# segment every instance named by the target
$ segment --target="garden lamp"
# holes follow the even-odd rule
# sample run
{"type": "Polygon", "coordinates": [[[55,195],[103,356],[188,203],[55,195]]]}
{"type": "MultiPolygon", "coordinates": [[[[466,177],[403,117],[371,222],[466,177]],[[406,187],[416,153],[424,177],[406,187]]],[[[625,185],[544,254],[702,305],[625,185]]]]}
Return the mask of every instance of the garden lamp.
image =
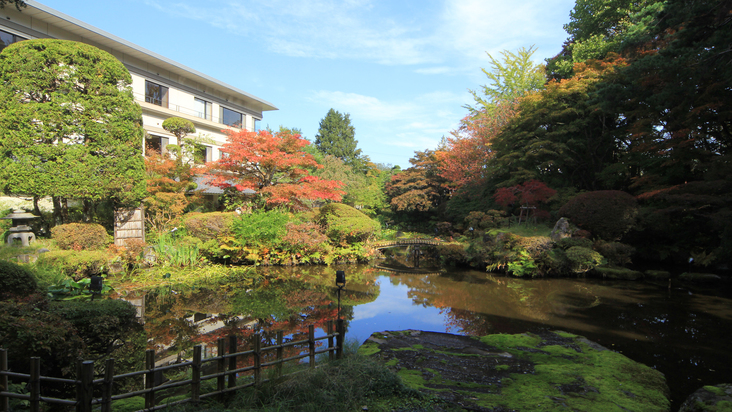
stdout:
{"type": "Polygon", "coordinates": [[[103,276],[94,275],[92,277],[91,275],[91,280],[89,286],[90,290],[92,293],[92,301],[93,301],[96,294],[101,294],[103,287],[103,276]]]}
{"type": "Polygon", "coordinates": [[[336,285],[338,288],[338,320],[340,320],[341,304],[341,290],[345,287],[346,281],[345,272],[343,271],[337,271],[336,274],[336,285]]]}

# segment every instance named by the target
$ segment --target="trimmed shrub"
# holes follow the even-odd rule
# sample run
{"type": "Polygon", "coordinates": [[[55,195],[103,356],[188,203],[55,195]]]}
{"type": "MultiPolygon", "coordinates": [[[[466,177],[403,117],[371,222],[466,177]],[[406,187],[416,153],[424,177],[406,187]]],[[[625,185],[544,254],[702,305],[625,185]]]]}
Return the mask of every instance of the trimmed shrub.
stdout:
{"type": "Polygon", "coordinates": [[[380,224],[354,208],[344,204],[338,203],[331,203],[320,208],[319,218],[319,222],[325,229],[326,235],[333,241],[340,244],[360,242],[364,242],[377,231],[380,229],[380,224]]]}
{"type": "Polygon", "coordinates": [[[220,236],[230,236],[232,224],[237,215],[235,212],[213,212],[211,213],[191,213],[184,216],[182,221],[182,225],[186,230],[187,234],[202,240],[204,242],[214,239],[220,236]]]}
{"type": "Polygon", "coordinates": [[[6,261],[0,261],[0,299],[5,299],[11,296],[18,296],[22,297],[34,293],[38,287],[36,279],[33,273],[25,267],[15,263],[6,261]]]}
{"type": "Polygon", "coordinates": [[[320,232],[320,227],[316,224],[312,222],[307,222],[299,223],[291,222],[286,225],[287,231],[286,235],[282,239],[283,243],[288,246],[290,250],[308,254],[327,251],[329,246],[327,236],[320,232]]]}
{"type": "Polygon", "coordinates": [[[614,266],[621,266],[632,263],[631,258],[635,252],[635,248],[627,244],[616,242],[611,242],[599,241],[594,244],[593,250],[594,249],[607,259],[608,264],[614,266]]]}
{"type": "Polygon", "coordinates": [[[566,250],[572,247],[579,246],[577,247],[592,248],[593,244],[591,240],[584,238],[563,238],[556,242],[556,245],[563,250],[566,250]]]}
{"type": "Polygon", "coordinates": [[[638,209],[637,202],[635,198],[629,194],[621,191],[595,191],[580,194],[571,200],[559,210],[559,215],[568,218],[572,223],[585,230],[589,231],[596,237],[606,240],[616,240],[631,229],[634,224],[638,209]]]}
{"type": "Polygon", "coordinates": [[[70,223],[56,226],[51,229],[52,238],[56,241],[58,247],[64,250],[98,250],[104,248],[109,242],[110,238],[103,226],[96,224],[92,224],[70,223]]]}
{"type": "Polygon", "coordinates": [[[115,341],[120,340],[130,331],[134,330],[140,326],[136,320],[136,309],[127,301],[102,299],[90,302],[74,301],[55,301],[50,304],[50,312],[59,316],[72,324],[86,344],[89,350],[101,354],[112,348],[115,341]]]}
{"type": "Polygon", "coordinates": [[[47,301],[38,293],[20,302],[10,301],[0,301],[0,335],[0,341],[9,354],[9,366],[14,372],[29,373],[29,357],[36,356],[41,357],[41,375],[54,376],[68,375],[73,372],[77,358],[81,357],[84,346],[83,342],[72,325],[58,315],[47,311],[47,301]]]}
{"type": "Polygon", "coordinates": [[[51,251],[40,255],[38,262],[41,264],[55,267],[68,276],[72,277],[76,280],[94,275],[100,274],[104,272],[108,264],[108,255],[103,251],[84,251],[63,250],[59,251],[51,251]]]}
{"type": "Polygon", "coordinates": [[[447,243],[445,244],[440,244],[435,247],[442,264],[457,265],[455,264],[464,265],[468,263],[468,254],[463,245],[459,243],[447,243]]]}
{"type": "Polygon", "coordinates": [[[576,273],[583,273],[593,269],[603,263],[603,256],[589,248],[574,246],[566,250],[566,256],[570,263],[571,270],[576,273]]]}

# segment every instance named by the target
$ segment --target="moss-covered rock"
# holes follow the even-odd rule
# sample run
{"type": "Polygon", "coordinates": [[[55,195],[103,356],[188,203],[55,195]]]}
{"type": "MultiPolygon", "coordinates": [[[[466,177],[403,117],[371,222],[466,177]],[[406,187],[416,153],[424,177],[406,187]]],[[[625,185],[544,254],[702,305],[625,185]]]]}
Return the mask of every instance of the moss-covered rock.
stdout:
{"type": "Polygon", "coordinates": [[[679,275],[679,280],[691,282],[704,283],[712,283],[721,281],[721,277],[715,274],[707,273],[686,272],[679,275]]]}
{"type": "Polygon", "coordinates": [[[647,270],[644,272],[644,276],[649,279],[654,280],[668,280],[670,277],[670,272],[661,270],[647,270]]]}
{"type": "Polygon", "coordinates": [[[644,276],[642,272],[626,268],[616,267],[598,267],[594,269],[597,274],[606,279],[615,280],[635,280],[642,279],[644,276]]]}
{"type": "Polygon", "coordinates": [[[439,397],[448,402],[466,409],[480,411],[510,410],[517,411],[565,411],[569,410],[646,411],[669,411],[668,389],[663,374],[579,336],[563,332],[546,332],[541,334],[491,335],[478,338],[431,332],[408,331],[404,332],[383,332],[368,339],[365,344],[369,350],[363,351],[380,359],[399,374],[408,386],[439,397]]]}
{"type": "Polygon", "coordinates": [[[679,412],[732,412],[732,384],[726,384],[710,385],[702,387],[689,396],[679,410],[679,412]]]}

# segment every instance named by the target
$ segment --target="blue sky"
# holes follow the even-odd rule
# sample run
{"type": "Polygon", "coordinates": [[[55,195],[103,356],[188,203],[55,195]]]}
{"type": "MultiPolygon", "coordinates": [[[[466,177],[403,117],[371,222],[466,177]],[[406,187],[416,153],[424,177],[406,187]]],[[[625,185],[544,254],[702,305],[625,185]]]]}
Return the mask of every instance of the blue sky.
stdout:
{"type": "Polygon", "coordinates": [[[414,0],[395,1],[347,0],[286,0],[126,0],[111,2],[95,0],[39,0],[43,4],[220,80],[274,104],[280,110],[264,113],[263,126],[300,128],[306,138],[314,142],[320,121],[331,108],[350,115],[359,148],[375,162],[410,167],[408,160],[417,151],[436,148],[442,136],[447,136],[467,113],[463,106],[473,102],[469,91],[487,82],[481,68],[489,67],[486,52],[496,56],[501,51],[536,45],[535,59],[539,62],[558,53],[567,36],[562,27],[568,20],[575,1],[565,0],[414,0]]]}

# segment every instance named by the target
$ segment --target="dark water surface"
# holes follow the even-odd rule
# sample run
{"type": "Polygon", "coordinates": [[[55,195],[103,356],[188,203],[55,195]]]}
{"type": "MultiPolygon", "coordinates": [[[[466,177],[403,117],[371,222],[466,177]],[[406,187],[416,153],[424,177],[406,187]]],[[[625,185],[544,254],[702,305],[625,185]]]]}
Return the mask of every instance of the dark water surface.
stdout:
{"type": "Polygon", "coordinates": [[[395,273],[364,266],[347,267],[270,269],[269,274],[279,279],[245,287],[233,285],[217,290],[201,290],[149,296],[146,305],[146,328],[158,350],[171,346],[178,350],[186,349],[181,342],[202,343],[212,346],[217,338],[233,332],[246,337],[255,331],[284,330],[295,340],[305,333],[310,323],[323,331],[326,320],[337,317],[337,294],[333,283],[336,269],[345,269],[348,281],[342,297],[342,315],[347,321],[346,337],[361,343],[376,331],[413,329],[469,335],[534,332],[542,330],[563,330],[584,336],[664,373],[670,386],[674,410],[690,394],[701,386],[732,381],[732,352],[730,348],[732,333],[732,292],[727,284],[707,287],[676,282],[606,281],[591,279],[518,279],[476,271],[454,271],[430,273],[395,273]]]}

